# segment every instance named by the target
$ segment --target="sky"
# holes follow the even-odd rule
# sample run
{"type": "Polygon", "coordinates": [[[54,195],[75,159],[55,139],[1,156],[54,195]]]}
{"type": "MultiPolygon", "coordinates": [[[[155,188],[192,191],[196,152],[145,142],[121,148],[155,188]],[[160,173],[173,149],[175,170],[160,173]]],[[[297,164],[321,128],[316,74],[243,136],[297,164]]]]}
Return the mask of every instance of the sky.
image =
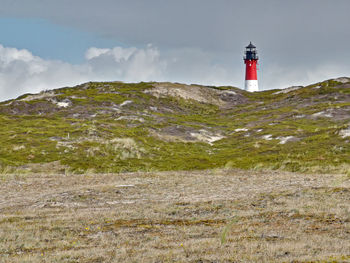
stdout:
{"type": "Polygon", "coordinates": [[[243,56],[244,48],[251,41],[257,46],[260,58],[258,76],[260,90],[283,88],[295,85],[305,85],[327,79],[350,75],[350,1],[346,0],[249,0],[98,0],[0,0],[0,100],[4,100],[14,98],[24,93],[35,93],[43,90],[75,85],[89,81],[123,81],[128,82],[151,81],[166,81],[212,85],[227,85],[244,88],[244,69],[243,56]]]}

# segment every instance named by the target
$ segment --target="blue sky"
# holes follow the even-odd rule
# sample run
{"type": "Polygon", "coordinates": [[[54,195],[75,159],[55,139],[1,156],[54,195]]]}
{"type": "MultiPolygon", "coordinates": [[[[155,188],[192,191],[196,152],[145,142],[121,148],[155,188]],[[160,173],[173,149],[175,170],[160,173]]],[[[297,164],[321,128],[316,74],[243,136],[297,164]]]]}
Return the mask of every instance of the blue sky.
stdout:
{"type": "Polygon", "coordinates": [[[38,18],[26,18],[2,17],[0,20],[0,44],[11,47],[15,47],[19,49],[29,49],[34,55],[39,56],[45,59],[54,59],[61,60],[72,63],[82,63],[84,60],[84,55],[87,49],[91,47],[107,48],[117,46],[123,46],[123,44],[112,38],[104,38],[93,33],[62,25],[58,25],[44,19],[38,18]]]}
{"type": "Polygon", "coordinates": [[[257,46],[260,58],[258,76],[261,90],[283,88],[295,85],[305,85],[331,78],[350,76],[350,33],[349,29],[350,19],[350,0],[296,0],[292,1],[272,0],[215,0],[71,0],[0,0],[0,100],[13,98],[27,92],[38,92],[42,90],[77,84],[88,81],[116,80],[129,82],[150,81],[167,81],[213,85],[229,85],[242,88],[244,84],[244,66],[242,58],[245,46],[251,41],[257,46]]]}

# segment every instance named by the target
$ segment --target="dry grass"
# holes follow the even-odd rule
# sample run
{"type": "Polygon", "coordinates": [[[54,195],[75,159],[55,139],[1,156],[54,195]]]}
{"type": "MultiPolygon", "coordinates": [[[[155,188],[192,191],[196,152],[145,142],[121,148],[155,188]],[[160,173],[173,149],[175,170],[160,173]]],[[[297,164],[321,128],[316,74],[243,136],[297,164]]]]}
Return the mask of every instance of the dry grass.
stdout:
{"type": "Polygon", "coordinates": [[[345,175],[310,175],[276,172],[252,172],[232,170],[216,170],[214,171],[150,173],[117,174],[55,175],[38,174],[17,176],[2,174],[0,188],[0,262],[350,262],[350,178],[345,175]]]}

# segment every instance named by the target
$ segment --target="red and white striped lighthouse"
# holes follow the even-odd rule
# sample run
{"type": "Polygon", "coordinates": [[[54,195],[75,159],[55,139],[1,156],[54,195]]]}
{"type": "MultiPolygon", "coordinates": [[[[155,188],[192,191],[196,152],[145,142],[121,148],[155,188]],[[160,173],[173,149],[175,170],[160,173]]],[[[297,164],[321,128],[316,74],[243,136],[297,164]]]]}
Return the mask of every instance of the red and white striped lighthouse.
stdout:
{"type": "Polygon", "coordinates": [[[258,85],[257,74],[257,65],[258,59],[256,47],[250,42],[250,43],[246,48],[244,57],[244,61],[246,66],[245,87],[245,90],[252,92],[259,91],[258,85]]]}

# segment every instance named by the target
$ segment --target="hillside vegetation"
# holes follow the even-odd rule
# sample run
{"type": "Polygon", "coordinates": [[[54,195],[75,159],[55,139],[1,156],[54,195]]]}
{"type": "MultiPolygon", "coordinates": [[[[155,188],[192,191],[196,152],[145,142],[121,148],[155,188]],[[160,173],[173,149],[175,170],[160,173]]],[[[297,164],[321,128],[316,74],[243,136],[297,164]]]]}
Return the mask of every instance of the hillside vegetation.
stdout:
{"type": "Polygon", "coordinates": [[[142,171],[194,170],[211,168],[274,169],[309,172],[348,172],[350,165],[350,78],[338,78],[303,87],[293,87],[283,90],[273,90],[251,93],[232,87],[218,87],[169,83],[146,83],[130,84],[119,82],[93,82],[73,87],[69,87],[33,94],[27,94],[13,100],[0,103],[0,165],[3,173],[29,171],[33,172],[48,171],[63,173],[78,173],[93,172],[102,173],[142,171]]]}

